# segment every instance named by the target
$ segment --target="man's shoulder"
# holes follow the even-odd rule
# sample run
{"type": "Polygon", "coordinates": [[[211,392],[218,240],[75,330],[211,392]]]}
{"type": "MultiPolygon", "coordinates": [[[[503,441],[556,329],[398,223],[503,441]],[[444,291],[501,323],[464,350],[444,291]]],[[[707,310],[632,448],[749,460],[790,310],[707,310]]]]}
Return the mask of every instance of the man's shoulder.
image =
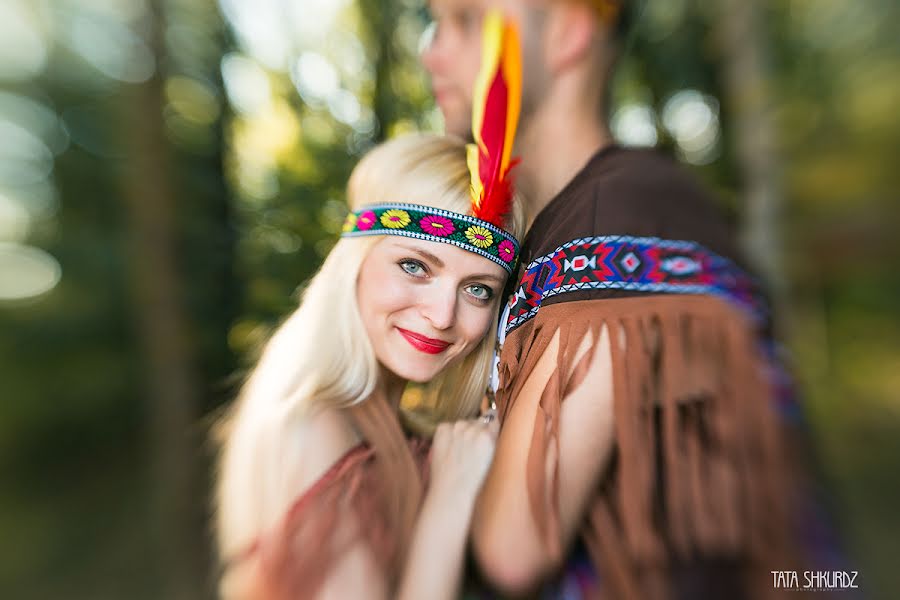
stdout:
{"type": "Polygon", "coordinates": [[[617,148],[601,159],[588,164],[584,176],[572,192],[587,201],[581,203],[614,218],[615,214],[629,215],[650,211],[661,213],[689,210],[715,211],[715,201],[711,192],[685,167],[672,158],[659,151],[651,149],[617,148]]]}
{"type": "Polygon", "coordinates": [[[598,154],[542,212],[535,221],[528,237],[528,253],[533,258],[543,255],[572,240],[587,237],[612,235],[619,236],[652,237],[674,240],[690,240],[709,246],[715,251],[728,255],[737,253],[732,244],[734,232],[711,193],[685,167],[658,151],[645,149],[612,148],[598,154]]]}

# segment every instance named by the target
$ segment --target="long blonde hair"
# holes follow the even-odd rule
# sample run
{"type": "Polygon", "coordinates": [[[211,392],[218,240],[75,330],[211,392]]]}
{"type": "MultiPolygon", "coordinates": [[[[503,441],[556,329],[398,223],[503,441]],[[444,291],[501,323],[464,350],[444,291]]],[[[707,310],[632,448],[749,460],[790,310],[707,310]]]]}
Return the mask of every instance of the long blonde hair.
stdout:
{"type": "MultiPolygon", "coordinates": [[[[298,453],[292,452],[312,409],[318,406],[344,408],[359,404],[372,395],[379,381],[378,363],[364,328],[357,304],[356,283],[361,264],[380,236],[340,239],[304,292],[301,303],[271,337],[236,401],[220,424],[218,437],[221,443],[217,496],[217,525],[221,556],[231,557],[272,526],[293,499],[291,486],[284,482],[298,453]]],[[[403,202],[427,205],[461,213],[470,212],[470,182],[464,142],[450,137],[417,134],[388,141],[369,152],[354,169],[346,191],[351,210],[374,203],[403,202]]],[[[475,415],[485,390],[491,365],[496,329],[496,316],[487,336],[469,355],[423,386],[423,405],[430,407],[427,421],[436,422],[475,415]]],[[[504,228],[520,239],[525,223],[520,202],[515,202],[515,208],[504,228]]]]}

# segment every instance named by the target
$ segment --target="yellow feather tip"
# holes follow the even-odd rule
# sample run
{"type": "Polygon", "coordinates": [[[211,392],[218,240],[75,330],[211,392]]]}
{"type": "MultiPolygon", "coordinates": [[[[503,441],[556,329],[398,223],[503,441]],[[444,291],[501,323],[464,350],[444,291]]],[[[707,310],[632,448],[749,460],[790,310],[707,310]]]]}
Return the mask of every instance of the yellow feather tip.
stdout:
{"type": "Polygon", "coordinates": [[[485,102],[491,82],[496,72],[501,56],[503,40],[504,18],[502,12],[498,9],[491,9],[484,16],[482,27],[482,64],[475,84],[472,120],[472,130],[475,136],[476,143],[480,143],[480,134],[482,127],[484,115],[485,102]]]}
{"type": "Polygon", "coordinates": [[[467,163],[470,174],[471,182],[472,203],[474,208],[479,209],[483,190],[483,186],[479,172],[479,150],[477,144],[466,144],[467,158],[467,163]]]}

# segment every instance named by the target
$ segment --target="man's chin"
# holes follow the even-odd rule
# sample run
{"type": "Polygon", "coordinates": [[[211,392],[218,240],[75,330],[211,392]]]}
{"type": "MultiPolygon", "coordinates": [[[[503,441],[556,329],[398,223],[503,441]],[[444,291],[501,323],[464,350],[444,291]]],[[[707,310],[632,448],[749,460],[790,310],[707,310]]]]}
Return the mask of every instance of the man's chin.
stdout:
{"type": "Polygon", "coordinates": [[[464,115],[455,111],[449,115],[447,111],[441,111],[444,118],[444,129],[446,134],[456,136],[462,138],[468,142],[473,142],[471,126],[471,115],[464,115]]]}
{"type": "Polygon", "coordinates": [[[471,128],[471,121],[466,122],[462,121],[458,123],[445,122],[445,134],[452,135],[461,138],[468,143],[473,143],[474,140],[471,128]]]}

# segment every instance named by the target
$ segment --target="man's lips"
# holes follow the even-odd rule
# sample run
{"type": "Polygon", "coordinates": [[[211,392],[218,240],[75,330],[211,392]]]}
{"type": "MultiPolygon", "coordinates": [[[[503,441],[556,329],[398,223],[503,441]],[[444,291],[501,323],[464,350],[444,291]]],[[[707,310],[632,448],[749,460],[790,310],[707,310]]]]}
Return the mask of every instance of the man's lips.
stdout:
{"type": "Polygon", "coordinates": [[[450,343],[437,339],[430,338],[398,327],[396,328],[410,344],[419,351],[429,354],[438,354],[446,350],[450,345],[450,343]]]}

